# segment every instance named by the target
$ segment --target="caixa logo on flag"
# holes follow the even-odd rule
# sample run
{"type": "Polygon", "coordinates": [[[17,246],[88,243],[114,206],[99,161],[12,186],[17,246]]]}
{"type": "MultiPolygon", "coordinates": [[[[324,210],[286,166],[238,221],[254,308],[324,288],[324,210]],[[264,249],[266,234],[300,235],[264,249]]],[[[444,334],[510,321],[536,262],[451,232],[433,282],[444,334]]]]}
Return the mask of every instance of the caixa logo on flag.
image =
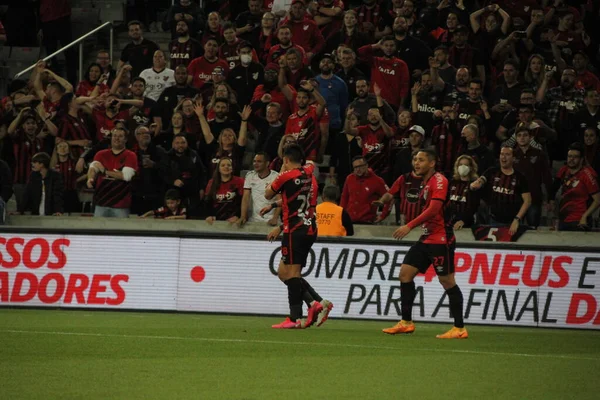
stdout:
{"type": "Polygon", "coordinates": [[[79,273],[67,273],[65,268],[69,262],[69,253],[71,242],[68,238],[49,239],[44,237],[27,238],[23,237],[12,237],[8,238],[0,236],[0,303],[10,303],[14,304],[36,302],[47,305],[59,303],[68,304],[103,305],[114,306],[123,303],[126,298],[126,292],[124,286],[129,280],[129,276],[125,274],[79,273]]]}

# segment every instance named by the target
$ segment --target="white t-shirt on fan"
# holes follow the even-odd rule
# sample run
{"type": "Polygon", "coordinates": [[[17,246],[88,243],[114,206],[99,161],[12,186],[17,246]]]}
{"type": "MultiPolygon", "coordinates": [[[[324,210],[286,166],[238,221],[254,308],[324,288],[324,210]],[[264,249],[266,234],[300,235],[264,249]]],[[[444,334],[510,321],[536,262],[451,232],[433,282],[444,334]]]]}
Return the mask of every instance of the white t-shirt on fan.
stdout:
{"type": "Polygon", "coordinates": [[[250,222],[268,222],[273,216],[273,210],[261,217],[259,213],[260,210],[273,202],[264,198],[265,195],[266,187],[272,183],[276,179],[279,174],[274,171],[270,171],[270,174],[264,178],[260,178],[257,172],[251,171],[245,176],[244,189],[251,189],[251,203],[252,211],[248,220],[250,222]]]}

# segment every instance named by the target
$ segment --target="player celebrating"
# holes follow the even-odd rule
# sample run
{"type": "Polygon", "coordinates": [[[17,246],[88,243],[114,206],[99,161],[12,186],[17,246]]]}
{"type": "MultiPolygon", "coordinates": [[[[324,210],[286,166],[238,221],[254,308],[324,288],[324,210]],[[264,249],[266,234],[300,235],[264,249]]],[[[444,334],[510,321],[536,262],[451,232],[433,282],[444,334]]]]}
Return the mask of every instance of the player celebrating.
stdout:
{"type": "Polygon", "coordinates": [[[454,318],[454,327],[447,332],[435,337],[443,339],[464,339],[469,336],[463,322],[463,295],[455,281],[454,272],[454,259],[455,239],[452,226],[445,220],[444,207],[448,199],[448,180],[440,173],[435,171],[437,156],[434,150],[424,149],[418,152],[413,162],[415,173],[423,178],[423,188],[419,194],[419,201],[423,210],[415,219],[397,229],[392,236],[397,239],[402,239],[414,228],[421,224],[423,233],[418,242],[410,248],[404,259],[400,272],[402,320],[392,327],[382,330],[388,334],[411,333],[415,331],[415,326],[412,320],[412,309],[416,292],[414,278],[419,272],[425,273],[431,264],[435,269],[439,280],[446,291],[449,299],[451,312],[454,318]]]}
{"type": "MultiPolygon", "coordinates": [[[[283,221],[282,256],[278,270],[278,275],[288,288],[288,297],[290,309],[290,315],[284,322],[272,326],[273,328],[284,329],[305,328],[310,326],[316,321],[318,326],[324,323],[333,305],[329,302],[321,298],[301,275],[301,268],[305,263],[311,248],[317,237],[317,229],[314,214],[316,203],[317,189],[316,180],[313,175],[314,167],[313,163],[302,166],[304,154],[300,146],[296,145],[290,145],[284,149],[282,173],[266,188],[265,198],[271,200],[277,193],[281,193],[282,217],[283,221]],[[310,304],[306,319],[302,318],[302,300],[310,304]]],[[[272,240],[279,235],[280,230],[276,229],[269,234],[268,238],[272,240]]],[[[261,213],[270,211],[277,204],[263,208],[261,213]]]]}

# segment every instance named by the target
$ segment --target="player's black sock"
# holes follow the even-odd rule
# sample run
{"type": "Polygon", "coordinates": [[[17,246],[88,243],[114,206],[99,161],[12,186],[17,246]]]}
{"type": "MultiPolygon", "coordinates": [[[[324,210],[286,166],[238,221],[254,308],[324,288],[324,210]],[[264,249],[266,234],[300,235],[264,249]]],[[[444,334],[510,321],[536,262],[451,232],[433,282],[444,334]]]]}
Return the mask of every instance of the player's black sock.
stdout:
{"type": "Polygon", "coordinates": [[[301,278],[294,277],[294,278],[289,279],[285,282],[288,288],[288,299],[290,307],[290,319],[293,321],[302,318],[302,294],[303,290],[302,285],[301,278]]]}
{"type": "Polygon", "coordinates": [[[449,299],[450,307],[454,320],[454,326],[460,328],[464,328],[463,313],[463,296],[461,291],[458,285],[451,288],[446,290],[449,299]]]}
{"type": "Polygon", "coordinates": [[[311,302],[315,300],[320,303],[323,299],[322,298],[307,281],[303,278],[302,277],[303,294],[303,298],[306,303],[309,307],[310,307],[311,302]]]}
{"type": "Polygon", "coordinates": [[[406,321],[412,321],[412,311],[414,300],[416,294],[416,290],[414,281],[406,283],[401,283],[401,301],[402,319],[406,321]]]}

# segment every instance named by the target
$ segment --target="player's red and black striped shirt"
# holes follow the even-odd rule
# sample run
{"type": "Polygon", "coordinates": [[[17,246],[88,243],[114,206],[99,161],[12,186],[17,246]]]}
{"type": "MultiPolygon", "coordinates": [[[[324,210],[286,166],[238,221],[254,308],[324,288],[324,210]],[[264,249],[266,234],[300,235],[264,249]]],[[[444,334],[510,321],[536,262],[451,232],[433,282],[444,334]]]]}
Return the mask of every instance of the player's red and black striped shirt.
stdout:
{"type": "Polygon", "coordinates": [[[419,194],[423,187],[423,181],[421,177],[416,175],[412,172],[410,172],[400,176],[394,183],[388,193],[392,195],[400,200],[400,211],[405,217],[405,224],[411,221],[422,212],[420,201],[419,200],[419,194]]]}
{"type": "Polygon", "coordinates": [[[308,107],[300,116],[299,111],[291,114],[288,119],[286,125],[285,134],[294,136],[303,150],[307,160],[316,160],[317,156],[318,148],[320,141],[320,136],[318,126],[319,118],[317,117],[316,108],[308,107]]]}
{"type": "Polygon", "coordinates": [[[492,167],[485,172],[483,176],[486,178],[486,183],[484,195],[486,201],[490,207],[491,217],[496,221],[503,223],[512,223],[523,203],[522,193],[530,193],[528,183],[524,175],[515,170],[511,175],[504,174],[499,167],[492,167]]]}
{"type": "Polygon", "coordinates": [[[474,222],[474,214],[476,213],[479,206],[480,196],[478,191],[471,191],[470,188],[471,181],[465,181],[453,179],[450,183],[449,196],[448,213],[450,214],[451,222],[463,221],[466,227],[471,226],[474,222]]]}
{"type": "Polygon", "coordinates": [[[362,153],[368,163],[370,168],[379,176],[386,176],[389,168],[388,151],[386,147],[387,138],[381,126],[374,130],[372,129],[371,125],[366,125],[362,126],[358,126],[358,135],[361,139],[363,152],[362,153]]]}
{"type": "Polygon", "coordinates": [[[176,212],[171,211],[168,207],[163,206],[153,211],[154,215],[154,218],[161,219],[162,219],[173,216],[186,216],[186,208],[182,206],[180,206],[174,211],[176,212]]]}
{"type": "Polygon", "coordinates": [[[16,184],[27,184],[31,172],[31,158],[37,153],[43,151],[43,140],[36,137],[28,137],[22,129],[19,129],[16,135],[13,139],[13,152],[15,160],[13,183],[16,184]]]}
{"type": "MultiPolygon", "coordinates": [[[[108,178],[104,175],[99,175],[96,184],[96,188],[94,196],[94,202],[97,206],[116,208],[129,208],[131,205],[131,181],[127,181],[108,178]]],[[[113,153],[112,149],[106,149],[100,151],[95,155],[94,160],[100,162],[107,171],[122,171],[126,167],[133,168],[136,172],[138,169],[138,163],[136,154],[129,150],[124,150],[118,154],[113,153]]]]}
{"type": "Polygon", "coordinates": [[[76,190],[76,185],[77,179],[80,175],[75,170],[76,165],[76,161],[68,156],[67,161],[59,162],[55,165],[55,170],[60,173],[63,179],[64,185],[65,190],[76,190]]]}
{"type": "Polygon", "coordinates": [[[315,207],[315,179],[313,175],[314,168],[314,164],[308,164],[303,167],[283,172],[272,182],[271,187],[276,193],[281,193],[282,197],[282,218],[284,226],[284,233],[291,233],[303,229],[307,229],[306,235],[312,235],[316,234],[316,223],[314,215],[315,207]]]}
{"type": "MultiPolygon", "coordinates": [[[[210,216],[215,216],[217,220],[226,220],[234,216],[241,216],[241,205],[243,194],[244,179],[234,175],[231,180],[222,183],[217,189],[215,194],[215,198],[208,199],[208,212],[210,216]]],[[[214,180],[210,179],[206,188],[205,193],[209,193],[214,180]]]]}

